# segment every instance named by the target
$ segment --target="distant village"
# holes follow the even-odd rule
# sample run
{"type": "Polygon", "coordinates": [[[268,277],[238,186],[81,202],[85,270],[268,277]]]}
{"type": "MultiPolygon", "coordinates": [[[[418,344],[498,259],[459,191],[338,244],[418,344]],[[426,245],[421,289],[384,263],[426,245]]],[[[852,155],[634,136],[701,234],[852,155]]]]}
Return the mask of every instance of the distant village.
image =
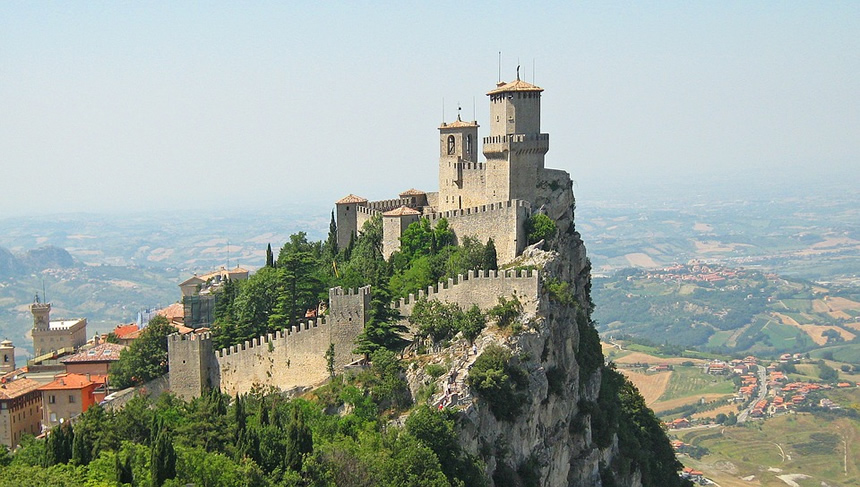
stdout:
{"type": "MultiPolygon", "coordinates": [[[[120,392],[111,387],[109,376],[110,368],[119,360],[120,352],[139,337],[145,326],[145,321],[118,325],[110,333],[87,335],[87,318],[51,319],[51,303],[42,303],[37,295],[30,307],[34,322],[32,330],[34,357],[19,367],[15,359],[15,344],[9,340],[0,341],[0,444],[14,449],[25,434],[40,436],[56,425],[72,420],[95,404],[109,404],[120,392]]],[[[162,316],[182,335],[208,333],[219,290],[227,280],[243,280],[248,278],[249,271],[239,267],[228,269],[223,267],[210,273],[193,276],[180,284],[181,301],[151,313],[143,318],[162,316]]]]}

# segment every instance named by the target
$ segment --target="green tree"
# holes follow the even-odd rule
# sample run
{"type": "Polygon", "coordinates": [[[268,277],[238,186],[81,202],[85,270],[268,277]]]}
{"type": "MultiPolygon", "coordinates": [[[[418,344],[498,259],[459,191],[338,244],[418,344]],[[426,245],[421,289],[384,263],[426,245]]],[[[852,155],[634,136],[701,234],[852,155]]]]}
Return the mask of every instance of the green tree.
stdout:
{"type": "Polygon", "coordinates": [[[467,379],[468,384],[481,398],[485,399],[491,411],[497,419],[505,421],[513,421],[520,412],[524,399],[524,394],[520,391],[527,386],[527,378],[525,372],[518,366],[511,362],[512,356],[509,350],[497,345],[490,345],[475,361],[467,379]]]}
{"type": "Polygon", "coordinates": [[[470,344],[473,344],[475,339],[477,338],[486,326],[486,317],[477,305],[473,304],[471,308],[467,310],[459,323],[459,330],[463,333],[463,337],[468,340],[470,344]]]}
{"type": "Polygon", "coordinates": [[[517,319],[521,316],[523,309],[522,305],[515,293],[509,300],[502,296],[498,296],[498,304],[489,310],[487,314],[491,318],[495,319],[497,324],[501,328],[506,328],[512,324],[517,319]]]}
{"type": "Polygon", "coordinates": [[[172,441],[172,437],[161,419],[156,417],[153,429],[152,427],[155,438],[150,451],[150,462],[151,482],[153,487],[160,487],[169,479],[176,478],[176,453],[172,441]]]}
{"type": "Polygon", "coordinates": [[[167,336],[177,331],[164,316],[156,316],[150,320],[147,326],[136,340],[127,348],[122,351],[119,359],[110,372],[111,383],[114,387],[123,388],[142,384],[165,374],[168,370],[167,343],[167,336]]]}
{"type": "Polygon", "coordinates": [[[274,267],[274,255],[271,247],[271,243],[270,242],[267,246],[266,255],[266,262],[265,267],[269,267],[270,268],[274,267]]]}
{"type": "Polygon", "coordinates": [[[486,271],[489,270],[498,270],[497,258],[497,254],[494,242],[492,238],[488,239],[488,240],[483,252],[482,259],[481,268],[486,271]]]}
{"type": "Polygon", "coordinates": [[[390,294],[385,286],[381,285],[372,289],[371,300],[368,319],[363,330],[356,339],[356,348],[352,353],[362,354],[368,357],[374,352],[382,348],[394,351],[400,351],[410,342],[402,336],[408,331],[407,327],[399,322],[400,316],[398,311],[390,306],[390,294]]]}
{"type": "Polygon", "coordinates": [[[334,343],[330,343],[328,348],[325,354],[326,364],[326,369],[329,374],[329,378],[333,378],[335,374],[335,347],[334,343]]]}
{"type": "Polygon", "coordinates": [[[556,235],[557,231],[557,224],[545,214],[536,214],[528,219],[526,222],[526,228],[525,228],[529,245],[533,244],[541,240],[548,241],[556,235]]]}

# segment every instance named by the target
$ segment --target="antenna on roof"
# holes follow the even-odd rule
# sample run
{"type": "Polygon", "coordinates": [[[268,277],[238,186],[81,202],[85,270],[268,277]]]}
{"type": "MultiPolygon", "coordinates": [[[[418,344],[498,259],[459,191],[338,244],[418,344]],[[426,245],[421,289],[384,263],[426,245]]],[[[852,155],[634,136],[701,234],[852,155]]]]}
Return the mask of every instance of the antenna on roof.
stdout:
{"type": "Polygon", "coordinates": [[[500,50],[498,53],[498,81],[501,82],[501,71],[502,57],[502,53],[500,50]]]}
{"type": "Polygon", "coordinates": [[[45,303],[47,303],[48,302],[46,294],[44,278],[42,279],[43,295],[44,296],[42,296],[45,303]]]}
{"type": "Polygon", "coordinates": [[[532,84],[536,84],[535,75],[535,58],[533,58],[533,79],[532,84]]]}
{"type": "Polygon", "coordinates": [[[517,62],[517,81],[521,80],[520,79],[520,61],[518,57],[517,62]]]}
{"type": "Polygon", "coordinates": [[[441,105],[442,113],[442,122],[444,125],[445,121],[445,107],[444,96],[442,99],[442,107],[441,105]]]}
{"type": "Polygon", "coordinates": [[[461,105],[458,101],[457,108],[458,112],[457,119],[459,121],[461,121],[461,105]]]}
{"type": "Polygon", "coordinates": [[[477,121],[476,112],[476,101],[474,95],[473,97],[473,121],[477,121]]]}

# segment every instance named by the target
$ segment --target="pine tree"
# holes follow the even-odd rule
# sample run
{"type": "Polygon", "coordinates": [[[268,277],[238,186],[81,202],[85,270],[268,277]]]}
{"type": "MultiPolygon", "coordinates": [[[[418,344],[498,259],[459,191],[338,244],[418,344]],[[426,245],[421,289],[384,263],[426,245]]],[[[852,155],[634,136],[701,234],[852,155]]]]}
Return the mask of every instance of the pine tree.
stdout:
{"type": "Polygon", "coordinates": [[[399,322],[400,316],[399,312],[390,306],[391,296],[385,284],[381,282],[372,289],[372,293],[368,319],[362,332],[356,339],[356,348],[353,353],[365,355],[366,358],[375,351],[382,348],[397,352],[403,349],[409,342],[401,335],[408,332],[408,328],[399,322]]]}

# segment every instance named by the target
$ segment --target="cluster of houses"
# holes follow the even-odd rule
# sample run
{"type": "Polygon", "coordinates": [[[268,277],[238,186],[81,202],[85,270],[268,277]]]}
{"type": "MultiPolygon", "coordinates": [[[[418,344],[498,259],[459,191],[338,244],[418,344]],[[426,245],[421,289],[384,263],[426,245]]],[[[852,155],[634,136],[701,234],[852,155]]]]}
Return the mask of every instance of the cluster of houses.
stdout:
{"type": "Polygon", "coordinates": [[[724,282],[729,279],[745,276],[745,271],[741,269],[731,269],[727,267],[715,264],[705,264],[694,260],[687,264],[677,264],[657,270],[650,271],[646,273],[646,278],[666,282],[688,282],[717,283],[724,282]]]}
{"type": "MultiPolygon", "coordinates": [[[[97,335],[86,341],[86,319],[50,320],[51,303],[40,303],[38,297],[30,307],[34,317],[34,349],[39,354],[22,367],[16,367],[14,346],[10,340],[0,341],[0,444],[14,449],[24,435],[39,435],[59,424],[73,419],[94,405],[101,403],[112,390],[109,378],[110,368],[117,362],[122,351],[141,335],[145,327],[134,323],[117,326],[110,334],[97,335]]],[[[166,317],[179,334],[204,333],[209,329],[186,327],[185,304],[178,303],[161,309],[156,314],[166,317]]]]}

